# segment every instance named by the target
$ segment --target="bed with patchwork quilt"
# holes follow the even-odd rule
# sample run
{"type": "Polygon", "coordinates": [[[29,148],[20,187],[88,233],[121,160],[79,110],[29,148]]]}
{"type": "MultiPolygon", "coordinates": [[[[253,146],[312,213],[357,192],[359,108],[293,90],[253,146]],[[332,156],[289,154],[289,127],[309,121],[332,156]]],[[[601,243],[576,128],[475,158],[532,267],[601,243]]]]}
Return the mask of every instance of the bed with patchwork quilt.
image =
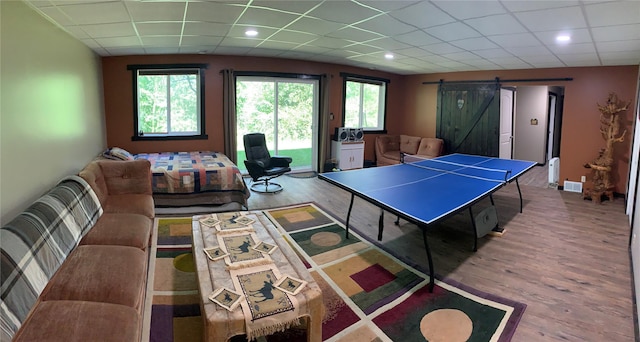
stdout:
{"type": "MultiPolygon", "coordinates": [[[[211,151],[192,151],[190,152],[177,152],[143,153],[126,156],[118,156],[121,158],[145,159],[151,162],[153,196],[156,206],[171,207],[176,207],[202,205],[211,205],[218,206],[234,202],[246,207],[250,193],[238,168],[225,154],[211,151]]],[[[117,156],[119,152],[114,147],[109,150],[109,156],[117,156]]]]}
{"type": "Polygon", "coordinates": [[[135,155],[134,159],[146,159],[151,162],[153,195],[157,205],[174,206],[194,205],[198,204],[209,205],[219,205],[231,202],[237,202],[246,207],[250,193],[237,166],[225,154],[209,151],[194,151],[188,152],[143,153],[135,155]]]}

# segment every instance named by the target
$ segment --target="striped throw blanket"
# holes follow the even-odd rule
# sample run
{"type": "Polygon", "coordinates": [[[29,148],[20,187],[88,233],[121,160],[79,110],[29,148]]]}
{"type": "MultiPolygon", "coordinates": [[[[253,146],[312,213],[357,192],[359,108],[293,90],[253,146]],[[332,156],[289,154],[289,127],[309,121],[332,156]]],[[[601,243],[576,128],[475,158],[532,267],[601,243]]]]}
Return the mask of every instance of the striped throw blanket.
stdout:
{"type": "Polygon", "coordinates": [[[45,195],[41,197],[15,218],[0,229],[0,340],[9,341],[23,323],[32,307],[36,304],[37,299],[49,280],[77,245],[80,240],[95,224],[102,214],[100,202],[88,183],[78,176],[69,176],[61,181],[45,195]]]}

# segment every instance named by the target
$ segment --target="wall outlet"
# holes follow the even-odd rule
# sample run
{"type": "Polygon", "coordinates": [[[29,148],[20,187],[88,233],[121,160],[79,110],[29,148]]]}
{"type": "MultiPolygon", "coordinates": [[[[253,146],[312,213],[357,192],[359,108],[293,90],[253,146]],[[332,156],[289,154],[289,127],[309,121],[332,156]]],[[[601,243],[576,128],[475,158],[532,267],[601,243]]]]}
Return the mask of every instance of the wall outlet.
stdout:
{"type": "Polygon", "coordinates": [[[586,176],[581,176],[581,181],[582,183],[586,182],[586,176]]]}

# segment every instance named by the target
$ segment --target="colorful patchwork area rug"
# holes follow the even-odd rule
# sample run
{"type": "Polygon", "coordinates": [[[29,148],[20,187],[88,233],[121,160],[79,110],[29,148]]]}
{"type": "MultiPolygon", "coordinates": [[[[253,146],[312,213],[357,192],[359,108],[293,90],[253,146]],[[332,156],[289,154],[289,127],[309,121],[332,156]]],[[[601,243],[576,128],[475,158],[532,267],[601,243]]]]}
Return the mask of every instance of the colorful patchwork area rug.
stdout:
{"type": "MultiPolygon", "coordinates": [[[[271,209],[262,211],[276,226],[298,254],[322,290],[325,309],[322,331],[322,341],[504,341],[510,340],[527,305],[475,290],[459,283],[437,280],[432,294],[428,290],[428,274],[397,258],[389,251],[359,235],[355,228],[346,240],[342,223],[312,202],[288,207],[271,209]]],[[[202,323],[196,277],[191,250],[191,217],[183,218],[156,218],[157,240],[153,245],[149,284],[145,313],[143,341],[200,341],[202,337],[202,323]]],[[[264,341],[306,341],[304,326],[258,339],[264,341]]],[[[239,336],[232,341],[246,341],[245,337],[239,336]]]]}

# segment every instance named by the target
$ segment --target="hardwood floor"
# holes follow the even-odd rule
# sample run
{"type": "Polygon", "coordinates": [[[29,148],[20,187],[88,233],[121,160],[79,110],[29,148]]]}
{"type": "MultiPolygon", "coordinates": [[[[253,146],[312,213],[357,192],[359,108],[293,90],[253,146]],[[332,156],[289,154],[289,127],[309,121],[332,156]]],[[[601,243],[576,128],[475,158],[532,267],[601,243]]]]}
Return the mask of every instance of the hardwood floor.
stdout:
{"type": "MultiPolygon", "coordinates": [[[[474,288],[525,303],[527,307],[512,341],[633,341],[635,337],[630,260],[628,247],[630,230],[623,199],[597,204],[582,199],[580,194],[548,189],[545,166],[535,168],[521,177],[520,183],[524,199],[523,213],[519,213],[519,201],[516,185],[511,183],[494,194],[500,225],[507,230],[502,237],[485,236],[479,240],[477,252],[472,252],[473,238],[468,210],[429,228],[428,237],[433,256],[436,275],[461,282],[474,288]]],[[[280,194],[250,194],[249,209],[261,209],[312,201],[342,219],[346,218],[350,197],[348,193],[317,178],[295,178],[285,175],[276,180],[285,188],[280,194]]],[[[384,244],[426,268],[427,260],[420,230],[406,221],[394,226],[394,217],[387,213],[385,219],[384,244]]],[[[376,236],[379,209],[356,197],[351,218],[352,227],[372,237],[376,236]]],[[[473,207],[475,213],[490,204],[488,198],[473,207]]]]}

